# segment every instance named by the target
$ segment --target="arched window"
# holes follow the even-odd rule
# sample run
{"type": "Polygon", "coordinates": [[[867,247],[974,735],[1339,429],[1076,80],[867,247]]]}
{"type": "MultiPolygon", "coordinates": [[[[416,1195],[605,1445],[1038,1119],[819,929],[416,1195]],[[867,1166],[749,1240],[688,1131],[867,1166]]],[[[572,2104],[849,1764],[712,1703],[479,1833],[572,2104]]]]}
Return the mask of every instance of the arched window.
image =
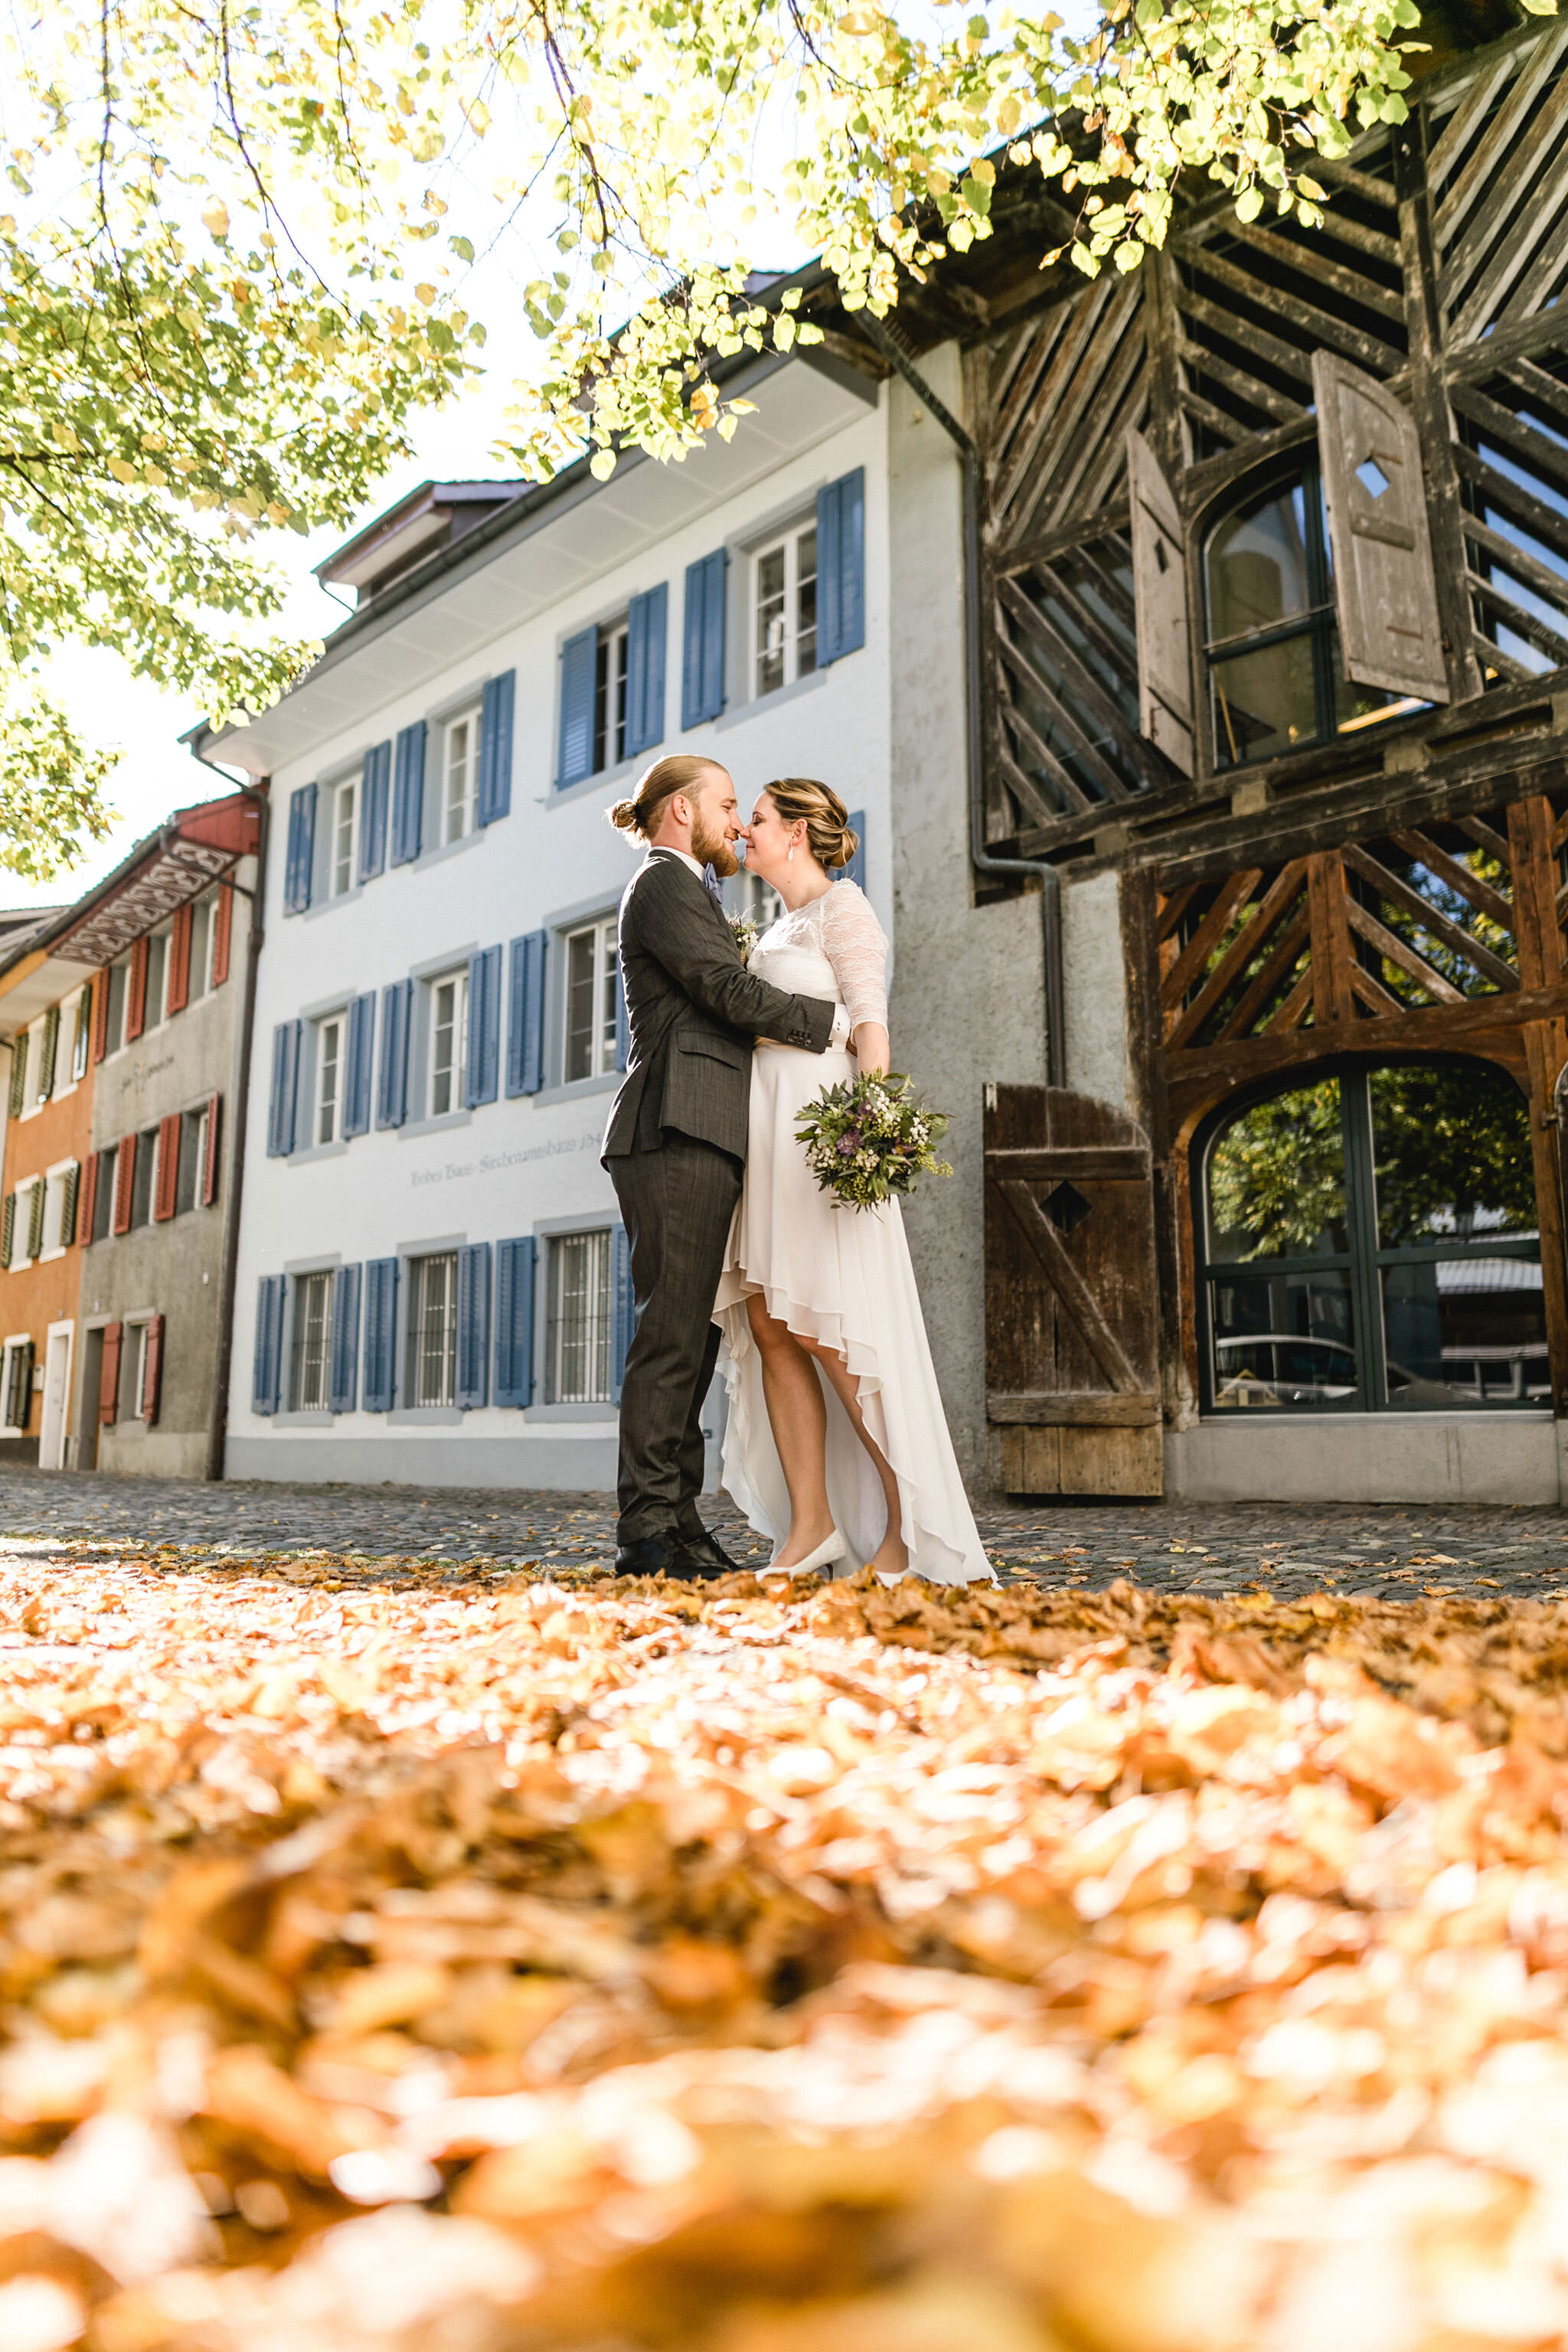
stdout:
{"type": "Polygon", "coordinates": [[[1484,1064],[1458,1060],[1338,1070],[1301,1081],[1215,1121],[1200,1150],[1198,1255],[1205,1342],[1204,1402],[1206,1410],[1369,1411],[1550,1406],[1551,1398],[1533,1168],[1527,1097],[1509,1076],[1484,1064]]]}
{"type": "Polygon", "coordinates": [[[1335,614],[1331,554],[1321,471],[1314,462],[1283,478],[1275,472],[1262,487],[1253,486],[1209,528],[1204,545],[1205,639],[1215,763],[1221,770],[1281,756],[1425,706],[1344,678],[1335,614]]]}

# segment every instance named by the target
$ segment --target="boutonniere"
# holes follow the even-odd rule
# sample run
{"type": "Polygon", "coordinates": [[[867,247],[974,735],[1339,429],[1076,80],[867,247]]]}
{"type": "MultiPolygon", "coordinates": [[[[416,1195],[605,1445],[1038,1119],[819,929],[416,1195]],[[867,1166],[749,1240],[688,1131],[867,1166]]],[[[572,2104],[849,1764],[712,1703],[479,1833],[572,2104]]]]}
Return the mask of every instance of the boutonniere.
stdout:
{"type": "Polygon", "coordinates": [[[757,925],[749,915],[738,914],[727,918],[742,965],[748,965],[760,938],[757,925]]]}

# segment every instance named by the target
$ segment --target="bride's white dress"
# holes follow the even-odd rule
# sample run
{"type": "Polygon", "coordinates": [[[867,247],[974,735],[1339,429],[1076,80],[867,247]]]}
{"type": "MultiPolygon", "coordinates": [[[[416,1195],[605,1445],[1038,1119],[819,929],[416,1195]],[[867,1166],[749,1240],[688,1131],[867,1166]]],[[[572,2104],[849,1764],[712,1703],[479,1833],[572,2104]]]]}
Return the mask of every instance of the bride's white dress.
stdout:
{"type": "MultiPolygon", "coordinates": [[[[773,1317],[844,1358],[855,1378],[864,1421],[897,1475],[911,1571],[939,1582],[964,1582],[993,1578],[962,1482],[935,1376],[899,1202],[867,1211],[837,1206],[810,1172],[795,1131],[803,1108],[825,1087],[853,1076],[858,1064],[849,1051],[831,1048],[821,1055],[761,1040],[752,1060],[747,1166],[714,1310],[726,1341],[721,1359],[731,1400],[723,1449],[723,1484],[756,1530],[782,1549],[791,1523],[787,1489],[766,1411],[758,1354],[744,1302],[760,1290],[773,1317]]],[[[753,950],[750,967],[782,989],[843,1003],[852,1030],[863,1021],[887,1025],[887,939],[864,893],[847,878],[770,928],[753,950]]],[[[882,1485],[841,1403],[818,1370],[827,1410],[826,1482],[835,1523],[850,1542],[849,1570],[870,1559],[883,1538],[886,1515],[882,1485]]]]}

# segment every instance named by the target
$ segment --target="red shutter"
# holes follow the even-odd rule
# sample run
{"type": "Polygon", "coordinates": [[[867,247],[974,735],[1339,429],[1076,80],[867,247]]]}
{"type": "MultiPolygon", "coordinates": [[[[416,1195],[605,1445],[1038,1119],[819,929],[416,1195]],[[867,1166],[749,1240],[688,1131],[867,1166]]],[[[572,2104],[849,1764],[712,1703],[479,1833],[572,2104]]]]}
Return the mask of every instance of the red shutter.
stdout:
{"type": "Polygon", "coordinates": [[[168,1013],[172,1014],[184,1008],[188,1002],[191,954],[193,909],[187,902],[175,912],[172,929],[166,1003],[168,1013]]]}
{"type": "Polygon", "coordinates": [[[217,1188],[221,1101],[221,1095],[215,1091],[208,1102],[204,1164],[201,1173],[198,1197],[201,1205],[211,1205],[216,1200],[217,1188]]]}
{"type": "Polygon", "coordinates": [[[144,935],[134,942],[132,952],[127,995],[125,1034],[127,1041],[139,1037],[143,1031],[146,1003],[149,951],[149,939],[144,935]]]}
{"type": "Polygon", "coordinates": [[[122,1330],[121,1323],[116,1321],[104,1328],[97,1418],[101,1425],[112,1424],[116,1420],[122,1330]]]}
{"type": "Polygon", "coordinates": [[[100,973],[94,986],[93,1028],[92,1057],[95,1064],[102,1062],[106,1053],[110,992],[110,976],[107,970],[100,973]]]}
{"type": "Polygon", "coordinates": [[[225,881],[219,888],[215,914],[212,963],[212,983],[215,988],[226,982],[229,975],[234,895],[232,886],[225,881]]]}
{"type": "Polygon", "coordinates": [[[158,1416],[164,1326],[164,1318],[161,1313],[153,1315],[148,1325],[142,1387],[139,1408],[142,1420],[148,1424],[155,1423],[158,1416]]]}
{"type": "Polygon", "coordinates": [[[96,1197],[99,1177],[99,1152],[89,1151],[83,1165],[82,1180],[79,1194],[78,1238],[84,1246],[91,1242],[96,1205],[96,1197]]]}
{"type": "Polygon", "coordinates": [[[156,1222],[167,1221],[174,1216],[181,1138],[182,1118],[177,1111],[160,1121],[153,1217],[156,1222]]]}
{"type": "Polygon", "coordinates": [[[133,1133],[122,1139],[118,1148],[111,1231],[116,1236],[125,1234],[130,1229],[137,1138],[133,1133]]]}

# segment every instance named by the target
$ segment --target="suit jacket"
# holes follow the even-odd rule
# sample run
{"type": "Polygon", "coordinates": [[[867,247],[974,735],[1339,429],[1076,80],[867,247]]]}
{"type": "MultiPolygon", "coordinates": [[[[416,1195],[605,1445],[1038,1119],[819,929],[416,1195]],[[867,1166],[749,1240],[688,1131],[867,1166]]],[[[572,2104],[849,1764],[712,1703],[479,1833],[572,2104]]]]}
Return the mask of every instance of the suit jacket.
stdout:
{"type": "Polygon", "coordinates": [[[619,916],[619,958],[629,1026],[628,1068],[611,1111],[602,1155],[606,1160],[658,1146],[668,1129],[707,1142],[743,1160],[747,1143],[752,1045],[759,1035],[820,1054],[828,1043],[835,1010],[831,1002],[784,992],[744,968],[724,912],[704,883],[678,856],[650,854],[624,892],[619,916]]]}

